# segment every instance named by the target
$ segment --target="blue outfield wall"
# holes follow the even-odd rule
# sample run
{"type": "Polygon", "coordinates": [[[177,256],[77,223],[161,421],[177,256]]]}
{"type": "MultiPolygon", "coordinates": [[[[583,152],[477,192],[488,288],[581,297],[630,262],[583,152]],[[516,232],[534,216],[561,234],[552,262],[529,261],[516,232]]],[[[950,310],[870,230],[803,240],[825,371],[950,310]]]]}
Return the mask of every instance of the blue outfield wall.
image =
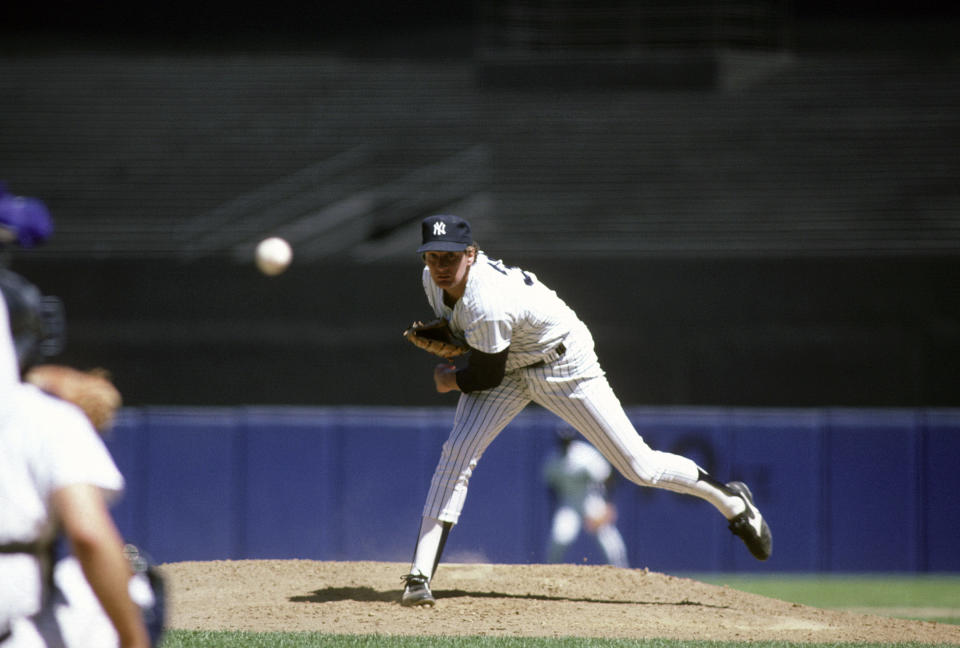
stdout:
{"type": "MultiPolygon", "coordinates": [[[[712,506],[698,499],[618,481],[614,495],[632,566],[662,571],[917,572],[960,572],[960,410],[920,410],[629,408],[628,414],[651,447],[689,456],[720,480],[742,479],[749,484],[774,533],[774,555],[766,564],[753,560],[712,506]]],[[[423,499],[453,415],[453,408],[327,408],[255,407],[186,409],[152,408],[124,409],[107,443],[127,480],[127,492],[114,510],[121,532],[160,562],[255,558],[408,561],[415,541],[423,499]]],[[[560,420],[541,409],[530,406],[492,444],[472,477],[465,512],[450,537],[443,560],[524,563],[544,561],[550,520],[550,499],[541,477],[543,463],[554,448],[560,420]]],[[[565,559],[570,562],[603,563],[602,555],[589,537],[581,537],[565,559]]]]}

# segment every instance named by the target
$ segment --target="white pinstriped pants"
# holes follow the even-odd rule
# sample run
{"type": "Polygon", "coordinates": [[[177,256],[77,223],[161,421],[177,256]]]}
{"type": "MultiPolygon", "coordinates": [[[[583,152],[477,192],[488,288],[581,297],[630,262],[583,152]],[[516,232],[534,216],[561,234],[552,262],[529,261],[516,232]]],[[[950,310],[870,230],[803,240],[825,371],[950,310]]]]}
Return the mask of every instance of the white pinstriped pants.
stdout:
{"type": "Polygon", "coordinates": [[[588,344],[569,344],[567,353],[557,361],[543,366],[508,371],[499,387],[488,390],[460,395],[452,430],[442,449],[422,514],[446,522],[457,523],[464,506],[469,480],[487,447],[516,415],[531,402],[535,402],[557,415],[578,431],[605,456],[618,471],[634,483],[704,497],[693,486],[699,478],[699,467],[688,458],[651,449],[633,427],[598,363],[589,334],[585,331],[588,344]]]}

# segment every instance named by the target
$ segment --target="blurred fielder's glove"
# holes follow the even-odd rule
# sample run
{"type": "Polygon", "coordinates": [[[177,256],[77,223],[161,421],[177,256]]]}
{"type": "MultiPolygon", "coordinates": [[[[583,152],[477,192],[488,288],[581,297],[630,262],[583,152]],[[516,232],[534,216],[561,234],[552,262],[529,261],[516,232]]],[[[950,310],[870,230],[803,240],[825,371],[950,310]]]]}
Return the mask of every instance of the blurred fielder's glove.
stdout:
{"type": "Polygon", "coordinates": [[[12,195],[7,192],[4,184],[0,182],[0,244],[7,243],[16,243],[22,247],[29,248],[46,241],[51,235],[53,231],[53,223],[45,204],[38,199],[12,195]]]}
{"type": "Polygon", "coordinates": [[[615,506],[612,504],[608,504],[603,507],[601,511],[597,511],[594,515],[589,515],[585,517],[585,526],[590,533],[596,533],[598,529],[606,525],[612,525],[616,523],[617,513],[615,506]]]}
{"type": "Polygon", "coordinates": [[[25,380],[50,394],[75,405],[82,410],[95,428],[101,433],[106,431],[112,424],[117,411],[122,403],[121,395],[109,378],[107,372],[101,369],[80,371],[64,365],[36,365],[25,374],[25,380]]]}
{"type": "Polygon", "coordinates": [[[133,575],[128,587],[131,597],[139,607],[150,637],[151,646],[158,647],[165,631],[166,623],[166,580],[148,555],[135,545],[125,544],[124,553],[129,563],[133,575]]]}
{"type": "Polygon", "coordinates": [[[445,319],[439,318],[425,323],[420,321],[415,322],[403,332],[404,337],[417,347],[447,360],[460,356],[469,351],[469,347],[453,336],[445,319]]]}

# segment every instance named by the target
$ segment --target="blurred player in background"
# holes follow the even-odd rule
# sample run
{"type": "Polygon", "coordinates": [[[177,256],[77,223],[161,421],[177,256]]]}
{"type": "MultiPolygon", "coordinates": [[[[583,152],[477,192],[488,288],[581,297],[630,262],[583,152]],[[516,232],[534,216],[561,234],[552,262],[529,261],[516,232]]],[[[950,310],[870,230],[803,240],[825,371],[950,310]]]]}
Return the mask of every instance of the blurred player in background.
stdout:
{"type": "Polygon", "coordinates": [[[434,316],[447,320],[451,333],[469,346],[468,362],[460,368],[448,362],[436,366],[432,375],[438,393],[460,392],[454,423],[435,470],[422,513],[421,526],[401,601],[404,606],[432,605],[436,602],[429,586],[450,531],[463,510],[470,478],[485,450],[510,421],[533,401],[560,417],[599,450],[621,474],[638,485],[660,488],[708,500],[728,521],[729,530],[742,539],[756,559],[767,560],[772,550],[771,534],[746,485],[741,482],[722,483],[714,479],[688,458],[650,448],[636,431],[608,383],[596,355],[592,335],[573,310],[531,272],[494,260],[477,248],[469,222],[452,215],[430,216],[421,223],[422,286],[434,316]]]}
{"type": "Polygon", "coordinates": [[[562,563],[568,549],[577,539],[584,530],[598,541],[608,564],[625,568],[629,567],[626,545],[616,525],[617,515],[616,507],[609,498],[609,488],[616,475],[609,463],[595,448],[584,441],[576,438],[573,430],[563,430],[558,435],[559,450],[549,458],[544,467],[544,478],[550,489],[555,502],[551,526],[548,563],[562,563]]]}

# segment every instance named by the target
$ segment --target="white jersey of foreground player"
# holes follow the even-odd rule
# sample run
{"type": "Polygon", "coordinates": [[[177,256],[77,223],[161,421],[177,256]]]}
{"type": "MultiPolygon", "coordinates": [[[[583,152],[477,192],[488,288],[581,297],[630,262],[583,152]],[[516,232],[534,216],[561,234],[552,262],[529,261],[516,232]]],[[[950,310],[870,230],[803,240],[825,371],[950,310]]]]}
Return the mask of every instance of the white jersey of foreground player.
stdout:
{"type": "MultiPolygon", "coordinates": [[[[21,383],[4,301],[0,299],[0,465],[0,546],[15,543],[52,543],[57,532],[50,498],[57,489],[77,484],[88,484],[98,487],[108,500],[117,497],[123,489],[123,479],[102,441],[83,413],[72,405],[43,393],[34,387],[21,383]]],[[[2,643],[3,648],[80,647],[110,648],[119,644],[115,629],[101,608],[75,559],[60,560],[51,576],[49,561],[30,553],[0,553],[0,636],[9,632],[10,636],[2,643]],[[49,577],[57,583],[57,588],[49,588],[49,577]]]]}

